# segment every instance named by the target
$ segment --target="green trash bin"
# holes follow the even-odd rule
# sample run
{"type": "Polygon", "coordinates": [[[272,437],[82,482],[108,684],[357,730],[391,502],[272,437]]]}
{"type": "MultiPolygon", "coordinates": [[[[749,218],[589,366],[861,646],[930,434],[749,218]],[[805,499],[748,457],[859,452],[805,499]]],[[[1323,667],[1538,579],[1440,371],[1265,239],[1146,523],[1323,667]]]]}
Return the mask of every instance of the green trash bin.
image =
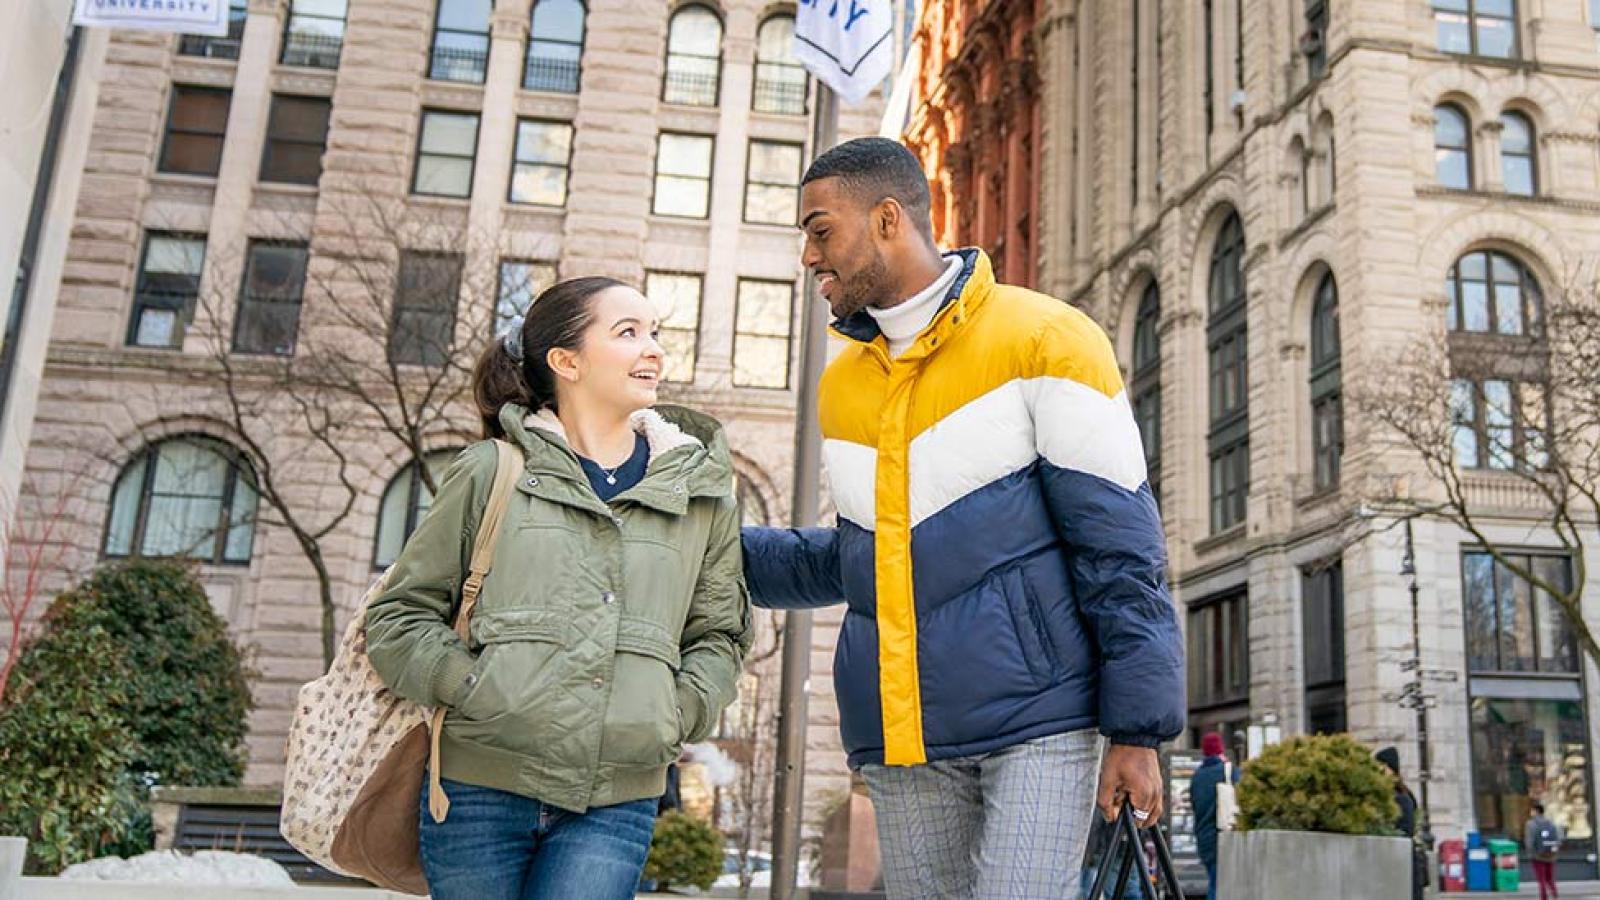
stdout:
{"type": "Polygon", "coordinates": [[[1520,862],[1518,856],[1518,845],[1513,841],[1501,839],[1491,839],[1487,843],[1491,856],[1493,890],[1497,892],[1517,892],[1520,888],[1520,862]]]}

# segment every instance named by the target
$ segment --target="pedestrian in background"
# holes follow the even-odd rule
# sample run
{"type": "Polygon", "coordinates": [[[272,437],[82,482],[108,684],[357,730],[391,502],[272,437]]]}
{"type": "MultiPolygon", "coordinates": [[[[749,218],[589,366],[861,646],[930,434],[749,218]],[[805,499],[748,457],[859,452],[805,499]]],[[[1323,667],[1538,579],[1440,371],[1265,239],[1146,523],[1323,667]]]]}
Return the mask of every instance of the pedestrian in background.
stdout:
{"type": "Polygon", "coordinates": [[[1394,826],[1412,841],[1412,900],[1421,900],[1427,879],[1426,855],[1416,841],[1416,818],[1417,802],[1415,796],[1404,781],[1400,771],[1400,762],[1398,752],[1394,747],[1386,747],[1376,753],[1375,758],[1389,770],[1394,783],[1395,800],[1400,811],[1394,826]]]}
{"type": "Polygon", "coordinates": [[[1561,842],[1561,833],[1555,824],[1545,816],[1545,809],[1542,803],[1533,801],[1531,808],[1533,815],[1526,824],[1524,846],[1531,859],[1531,864],[1538,882],[1541,900],[1559,897],[1555,876],[1555,865],[1561,842]]]}
{"type": "Polygon", "coordinates": [[[1236,784],[1239,777],[1237,770],[1229,764],[1225,753],[1223,737],[1218,733],[1212,732],[1202,736],[1201,747],[1204,759],[1191,780],[1190,797],[1195,819],[1195,834],[1198,853],[1207,874],[1207,900],[1215,900],[1216,884],[1218,826],[1218,786],[1224,783],[1236,784]]]}

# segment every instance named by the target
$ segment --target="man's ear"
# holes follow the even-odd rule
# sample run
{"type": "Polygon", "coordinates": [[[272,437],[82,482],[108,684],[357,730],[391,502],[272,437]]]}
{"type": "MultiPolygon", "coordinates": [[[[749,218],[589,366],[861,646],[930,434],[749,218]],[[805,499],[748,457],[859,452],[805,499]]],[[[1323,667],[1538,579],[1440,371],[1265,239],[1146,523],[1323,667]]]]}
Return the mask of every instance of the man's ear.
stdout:
{"type": "Polygon", "coordinates": [[[905,224],[904,210],[893,197],[883,199],[877,206],[874,216],[874,225],[879,239],[890,240],[897,236],[899,231],[905,224]]]}

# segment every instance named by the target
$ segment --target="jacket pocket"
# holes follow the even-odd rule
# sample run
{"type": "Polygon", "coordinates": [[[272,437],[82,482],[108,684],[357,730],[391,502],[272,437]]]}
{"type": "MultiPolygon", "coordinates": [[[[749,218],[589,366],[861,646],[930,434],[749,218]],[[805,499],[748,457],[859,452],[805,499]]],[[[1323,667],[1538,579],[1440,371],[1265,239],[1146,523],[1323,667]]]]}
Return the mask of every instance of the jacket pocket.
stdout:
{"type": "Polygon", "coordinates": [[[1015,630],[1029,669],[1036,681],[1042,686],[1053,684],[1060,678],[1061,669],[1055,647],[1046,624],[1044,612],[1022,568],[1019,564],[1011,569],[1004,580],[1003,586],[1015,630]]]}
{"type": "Polygon", "coordinates": [[[619,624],[617,647],[611,692],[605,718],[600,757],[604,762],[630,766],[664,765],[676,759],[681,750],[682,722],[677,698],[676,673],[681,665],[677,638],[653,622],[635,617],[624,617],[619,624]]]}
{"type": "Polygon", "coordinates": [[[511,713],[521,716],[540,703],[542,694],[559,678],[554,661],[566,646],[568,626],[564,618],[550,610],[518,610],[503,612],[485,612],[473,615],[471,631],[474,643],[483,646],[475,669],[476,683],[454,709],[458,718],[478,726],[489,724],[511,713]]]}

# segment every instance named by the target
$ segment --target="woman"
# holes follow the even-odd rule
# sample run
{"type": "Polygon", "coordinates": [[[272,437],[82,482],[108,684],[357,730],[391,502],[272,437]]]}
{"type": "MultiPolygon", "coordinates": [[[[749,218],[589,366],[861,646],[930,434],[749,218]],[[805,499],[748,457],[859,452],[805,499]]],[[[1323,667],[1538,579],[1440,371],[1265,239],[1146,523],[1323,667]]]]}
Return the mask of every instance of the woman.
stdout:
{"type": "Polygon", "coordinates": [[[450,624],[495,468],[496,451],[488,439],[465,449],[445,474],[429,511],[401,553],[366,618],[369,655],[380,676],[399,696],[447,709],[441,744],[443,787],[451,805],[442,822],[429,815],[426,784],[419,806],[422,862],[434,900],[526,900],[558,897],[591,900],[632,897],[648,852],[658,799],[683,744],[707,738],[734,689],[751,638],[729,449],[717,421],[678,407],[653,408],[664,363],[653,305],[636,291],[609,278],[581,278],[554,285],[480,358],[472,378],[485,436],[512,441],[527,457],[471,623],[471,642],[463,645],[450,624]]]}

